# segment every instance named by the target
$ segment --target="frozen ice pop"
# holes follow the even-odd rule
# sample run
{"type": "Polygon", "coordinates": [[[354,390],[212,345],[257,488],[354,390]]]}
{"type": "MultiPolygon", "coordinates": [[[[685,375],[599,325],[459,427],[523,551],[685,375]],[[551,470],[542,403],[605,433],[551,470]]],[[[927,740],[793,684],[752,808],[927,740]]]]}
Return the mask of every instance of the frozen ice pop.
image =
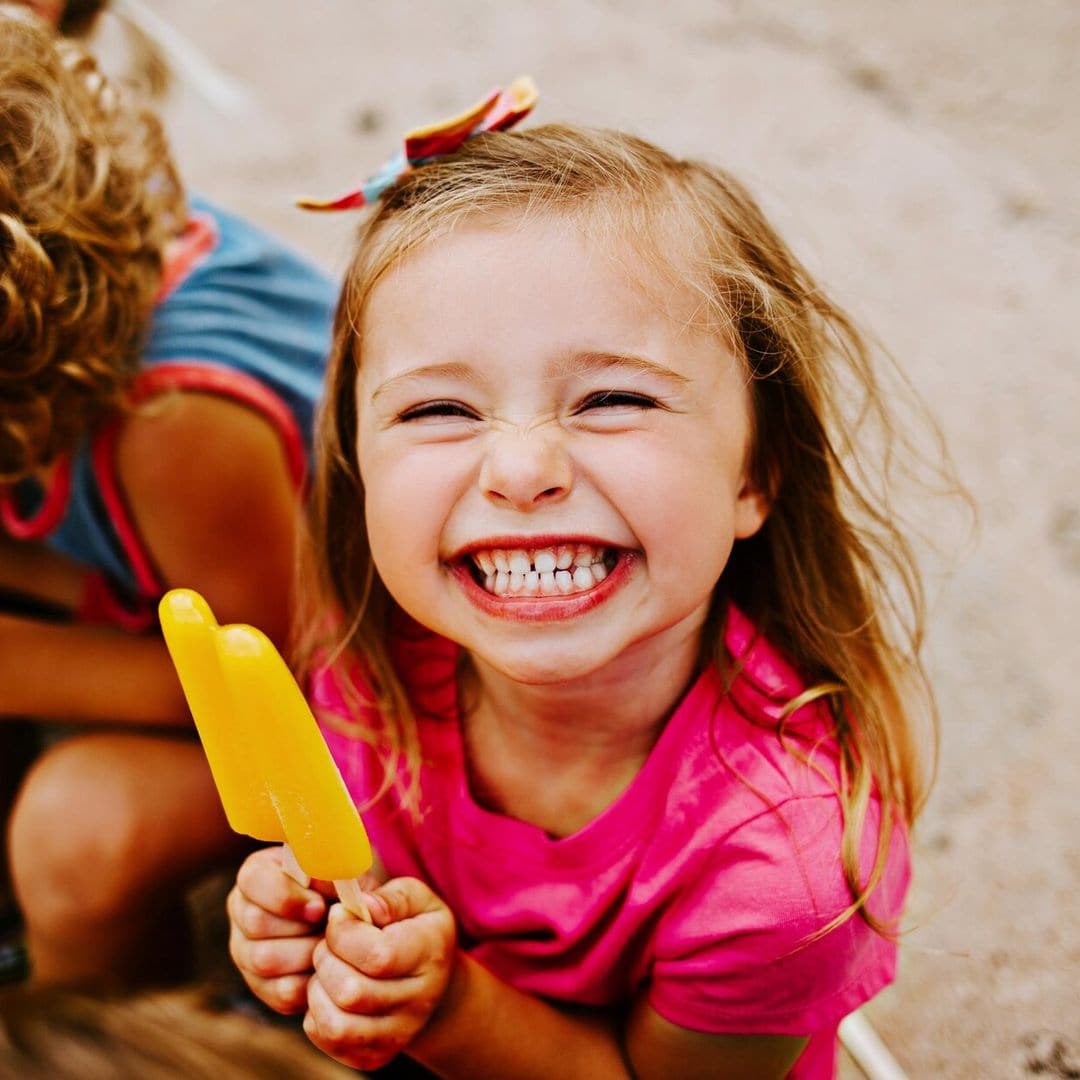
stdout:
{"type": "Polygon", "coordinates": [[[260,839],[287,843],[284,867],[306,885],[310,877],[333,881],[344,906],[357,917],[369,919],[356,879],[372,866],[372,854],[364,827],[300,689],[274,645],[256,628],[240,625],[218,627],[206,602],[191,590],[175,590],[162,599],[160,609],[163,632],[182,683],[231,827],[260,839]]]}
{"type": "Polygon", "coordinates": [[[285,834],[251,749],[259,741],[258,730],[244,730],[250,714],[234,709],[230,692],[221,669],[216,646],[218,624],[206,601],[193,590],[180,589],[169,592],[160,602],[159,613],[162,631],[200,737],[229,825],[235,831],[267,842],[285,842],[285,834]]]}

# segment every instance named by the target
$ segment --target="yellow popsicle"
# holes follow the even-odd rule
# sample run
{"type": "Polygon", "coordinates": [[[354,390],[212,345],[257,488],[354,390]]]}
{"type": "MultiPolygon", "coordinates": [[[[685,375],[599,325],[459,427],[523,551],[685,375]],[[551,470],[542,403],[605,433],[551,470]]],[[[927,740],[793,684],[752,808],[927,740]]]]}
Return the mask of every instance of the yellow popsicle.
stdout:
{"type": "Polygon", "coordinates": [[[251,748],[261,740],[257,729],[246,729],[243,725],[250,715],[235,708],[220,666],[215,642],[219,627],[205,599],[192,590],[180,589],[168,592],[158,605],[163,636],[178,674],[230,826],[235,831],[267,842],[285,842],[285,834],[251,748]]]}
{"type": "Polygon", "coordinates": [[[363,824],[301,690],[277,650],[262,632],[250,626],[232,625],[220,627],[215,638],[221,670],[244,730],[257,733],[251,744],[264,781],[284,831],[285,838],[301,868],[312,877],[337,882],[358,878],[372,866],[372,853],[363,824]]]}
{"type": "Polygon", "coordinates": [[[282,868],[306,887],[312,877],[334,881],[342,904],[356,917],[371,921],[357,878],[372,866],[372,854],[364,827],[301,691],[272,643],[254,627],[235,625],[220,627],[205,600],[193,590],[179,589],[167,593],[158,606],[163,634],[178,674],[231,828],[260,840],[286,844],[282,868]]]}

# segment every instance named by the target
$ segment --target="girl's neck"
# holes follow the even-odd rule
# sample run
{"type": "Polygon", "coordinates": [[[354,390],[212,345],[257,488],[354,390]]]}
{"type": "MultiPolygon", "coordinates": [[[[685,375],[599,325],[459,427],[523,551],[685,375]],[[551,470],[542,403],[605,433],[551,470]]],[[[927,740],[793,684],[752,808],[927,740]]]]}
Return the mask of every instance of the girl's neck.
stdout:
{"type": "Polygon", "coordinates": [[[477,800],[495,810],[537,825],[556,837],[569,835],[596,817],[628,786],[645,761],[697,671],[700,635],[694,632],[656,648],[656,642],[642,644],[590,679],[569,684],[530,686],[514,682],[475,658],[462,682],[463,730],[471,787],[477,800]]]}

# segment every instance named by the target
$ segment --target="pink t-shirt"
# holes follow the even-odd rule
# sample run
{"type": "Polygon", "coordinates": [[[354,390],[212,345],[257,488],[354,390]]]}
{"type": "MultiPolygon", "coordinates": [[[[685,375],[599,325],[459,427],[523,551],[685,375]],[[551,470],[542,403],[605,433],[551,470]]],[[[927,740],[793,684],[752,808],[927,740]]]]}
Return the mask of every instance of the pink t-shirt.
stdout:
{"type": "MultiPolygon", "coordinates": [[[[488,810],[474,800],[467,784],[457,706],[457,646],[412,624],[397,644],[395,661],[417,714],[423,755],[421,820],[401,811],[392,792],[367,807],[383,773],[369,744],[336,731],[332,717],[346,712],[335,678],[321,671],[312,682],[312,700],[323,721],[328,744],[362,813],[373,844],[392,876],[415,876],[429,884],[457,915],[462,946],[491,971],[517,988],[560,1001],[600,1006],[628,1002],[644,991],[656,1012],[677,1025],[708,1033],[809,1035],[811,1040],[790,1074],[800,1080],[835,1076],[837,1022],[894,979],[896,949],[856,915],[819,940],[806,941],[852,901],[840,868],[841,814],[833,788],[837,773],[829,712],[820,701],[798,711],[786,725],[791,745],[814,758],[810,768],[780,744],[775,723],[785,702],[804,688],[795,672],[736,609],[730,610],[725,642],[742,669],[726,695],[718,672],[704,672],[687,692],[634,781],[604,812],[574,835],[554,840],[538,827],[488,810]]],[[[910,877],[906,833],[897,827],[885,872],[869,906],[880,918],[898,916],[910,877]]],[[[871,866],[879,816],[872,805],[863,842],[865,873],[871,866]]]]}

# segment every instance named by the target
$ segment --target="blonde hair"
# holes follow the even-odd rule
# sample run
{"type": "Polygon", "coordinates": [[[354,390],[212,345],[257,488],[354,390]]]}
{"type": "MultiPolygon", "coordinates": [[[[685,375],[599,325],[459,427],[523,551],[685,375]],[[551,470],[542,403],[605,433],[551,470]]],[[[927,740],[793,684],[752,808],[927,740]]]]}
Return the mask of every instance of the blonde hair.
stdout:
{"type": "MultiPolygon", "coordinates": [[[[321,598],[340,614],[336,646],[360,655],[373,683],[390,755],[416,763],[416,728],[384,646],[394,605],[371,565],[356,455],[355,379],[363,356],[362,315],[376,281],[407,254],[465,221],[509,212],[567,217],[600,239],[633,236],[636,250],[652,265],[697,290],[703,317],[733,345],[745,365],[752,395],[751,481],[772,503],[767,520],[756,536],[738,542],[719,582],[703,642],[703,657],[734,677],[734,663],[724,649],[723,624],[727,601],[735,602],[811,681],[811,690],[789,703],[777,734],[807,761],[812,756],[787,729],[787,717],[816,696],[830,699],[840,754],[840,800],[845,820],[841,862],[854,900],[839,921],[858,909],[881,930],[864,905],[884,867],[895,816],[913,822],[926,794],[931,770],[919,751],[918,721],[936,725],[933,701],[919,659],[924,623],[923,595],[913,551],[898,525],[889,485],[896,466],[911,459],[915,448],[889,416],[889,390],[880,382],[867,345],[847,316],[826,297],[771,227],[748,192],[726,172],[699,162],[679,160],[641,139],[622,134],[553,125],[472,138],[458,154],[421,166],[394,187],[363,226],[338,311],[320,430],[311,518],[313,551],[321,598]],[[877,857],[869,876],[860,865],[860,839],[874,788],[882,801],[877,857]],[[876,470],[862,461],[875,447],[880,453],[876,470]]],[[[310,622],[305,657],[320,644],[310,622]]]]}
{"type": "Polygon", "coordinates": [[[159,120],[105,78],[88,52],[76,42],[55,39],[39,21],[0,7],[0,482],[15,481],[37,466],[50,463],[122,403],[124,390],[138,367],[140,349],[161,277],[164,247],[186,222],[184,197],[159,120]]]}
{"type": "Polygon", "coordinates": [[[110,1080],[117,1077],[137,1077],[141,1080],[171,1080],[179,1076],[235,1080],[319,1080],[358,1075],[321,1054],[297,1031],[288,1031],[216,1007],[209,989],[146,992],[130,996],[93,996],[86,992],[54,988],[8,990],[0,994],[0,1080],[110,1080]]]}

